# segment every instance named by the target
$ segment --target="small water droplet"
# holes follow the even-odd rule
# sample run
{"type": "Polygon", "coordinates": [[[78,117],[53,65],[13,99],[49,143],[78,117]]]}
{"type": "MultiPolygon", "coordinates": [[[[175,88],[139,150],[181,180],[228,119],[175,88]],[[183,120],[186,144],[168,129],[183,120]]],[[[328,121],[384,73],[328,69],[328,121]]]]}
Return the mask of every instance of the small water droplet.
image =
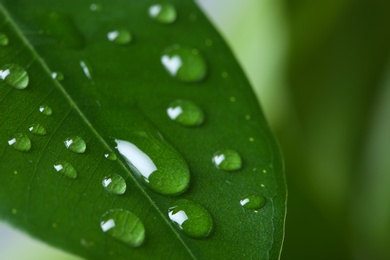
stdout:
{"type": "Polygon", "coordinates": [[[46,129],[41,125],[42,124],[37,123],[35,124],[34,124],[29,127],[29,131],[34,134],[39,135],[46,135],[47,133],[46,129]]]}
{"type": "Polygon", "coordinates": [[[102,217],[100,224],[102,231],[110,235],[117,240],[127,245],[132,247],[136,247],[140,246],[143,242],[145,238],[145,230],[144,226],[142,222],[134,213],[121,209],[108,210],[102,217]]]}
{"type": "Polygon", "coordinates": [[[8,144],[14,148],[19,151],[26,152],[30,150],[31,148],[31,142],[30,138],[26,135],[22,133],[18,133],[14,135],[12,139],[8,140],[8,144]]]}
{"type": "Polygon", "coordinates": [[[117,155],[115,153],[111,152],[106,152],[105,154],[104,152],[104,157],[112,161],[118,160],[117,159],[117,155]]]}
{"type": "Polygon", "coordinates": [[[248,140],[250,141],[248,142],[254,142],[256,140],[252,137],[251,136],[248,140]]]}
{"type": "Polygon", "coordinates": [[[242,160],[240,155],[235,151],[226,149],[227,150],[221,150],[215,153],[212,159],[212,161],[217,168],[226,171],[234,171],[239,170],[242,166],[242,160]]]}
{"type": "Polygon", "coordinates": [[[100,12],[102,10],[102,6],[101,5],[96,3],[91,3],[89,7],[90,11],[95,12],[100,12]]]}
{"type": "Polygon", "coordinates": [[[18,171],[16,169],[13,173],[15,174],[13,175],[17,175],[18,173],[18,171]]]}
{"type": "Polygon", "coordinates": [[[16,64],[6,64],[1,68],[0,73],[0,80],[4,80],[7,84],[17,89],[23,89],[27,87],[29,82],[29,77],[25,69],[20,66],[16,64]]]}
{"type": "Polygon", "coordinates": [[[67,177],[72,179],[76,179],[78,174],[77,173],[76,169],[69,163],[64,161],[60,161],[56,163],[53,166],[55,170],[56,171],[63,174],[67,177]]]}
{"type": "Polygon", "coordinates": [[[9,44],[9,40],[6,34],[2,33],[0,33],[0,46],[7,46],[9,44]]]}
{"type": "Polygon", "coordinates": [[[173,77],[181,81],[186,82],[196,82],[202,80],[205,76],[207,71],[207,67],[204,59],[198,51],[193,49],[188,48],[177,45],[174,45],[164,51],[161,57],[161,62],[169,74],[173,77]]]}
{"type": "Polygon", "coordinates": [[[111,174],[111,175],[104,177],[103,181],[102,182],[103,187],[109,192],[117,195],[121,195],[121,194],[125,193],[126,189],[126,183],[124,179],[119,175],[115,174],[111,174]]]}
{"type": "Polygon", "coordinates": [[[13,215],[17,214],[17,210],[18,209],[14,208],[11,210],[12,214],[15,214],[13,215]]]}
{"type": "Polygon", "coordinates": [[[121,45],[124,45],[130,43],[132,40],[132,34],[127,30],[122,28],[120,29],[114,30],[107,33],[107,39],[111,42],[121,45]]]}
{"type": "Polygon", "coordinates": [[[245,114],[245,119],[248,120],[252,119],[251,118],[251,117],[248,113],[246,116],[245,114]]]}
{"type": "Polygon", "coordinates": [[[167,111],[168,116],[173,120],[178,123],[187,126],[197,126],[201,124],[203,124],[202,123],[204,119],[204,114],[201,108],[199,107],[194,103],[190,101],[184,100],[177,100],[170,104],[170,105],[167,111]]]}
{"type": "Polygon", "coordinates": [[[52,109],[50,107],[46,105],[43,105],[39,107],[39,111],[43,114],[48,116],[52,115],[52,109]]]}
{"type": "Polygon", "coordinates": [[[53,229],[57,228],[57,223],[52,223],[52,228],[55,228],[53,229]]]}
{"type": "Polygon", "coordinates": [[[73,136],[75,137],[70,137],[65,140],[64,143],[67,149],[68,149],[73,152],[78,153],[84,153],[86,149],[86,144],[84,140],[81,137],[77,136],[73,136]]]}
{"type": "Polygon", "coordinates": [[[262,170],[263,173],[267,173],[267,170],[265,169],[262,170]]]}
{"type": "Polygon", "coordinates": [[[257,210],[261,208],[266,204],[266,200],[263,196],[259,195],[250,195],[243,197],[240,201],[240,203],[243,207],[254,210],[257,210]]]}
{"type": "Polygon", "coordinates": [[[82,238],[81,240],[80,238],[80,243],[83,247],[88,248],[92,247],[93,245],[94,247],[94,242],[90,241],[86,239],[82,238]]]}
{"type": "Polygon", "coordinates": [[[176,19],[177,15],[175,7],[171,4],[165,3],[161,3],[163,4],[157,4],[150,6],[148,12],[150,17],[154,20],[160,23],[167,24],[173,23],[176,19]]]}
{"type": "Polygon", "coordinates": [[[236,103],[236,98],[232,96],[232,97],[229,98],[230,102],[234,103],[235,101],[236,103]]]}
{"type": "Polygon", "coordinates": [[[79,63],[83,71],[85,76],[89,79],[92,80],[92,70],[90,64],[85,60],[80,60],[80,62],[79,63]]]}
{"type": "Polygon", "coordinates": [[[51,72],[53,73],[51,74],[53,79],[60,81],[62,81],[64,78],[64,76],[62,72],[56,71],[55,72],[51,72]]]}
{"type": "Polygon", "coordinates": [[[213,220],[208,210],[199,204],[195,202],[188,200],[183,199],[175,202],[173,204],[168,210],[168,217],[187,235],[194,238],[204,238],[208,236],[211,232],[213,228],[213,220]]]}

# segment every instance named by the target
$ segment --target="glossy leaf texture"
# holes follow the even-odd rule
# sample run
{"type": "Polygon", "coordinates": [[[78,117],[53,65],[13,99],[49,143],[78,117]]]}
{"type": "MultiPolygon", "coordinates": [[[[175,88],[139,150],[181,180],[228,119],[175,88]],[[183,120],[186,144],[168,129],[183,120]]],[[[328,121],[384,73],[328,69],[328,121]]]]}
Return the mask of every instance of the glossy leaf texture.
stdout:
{"type": "Polygon", "coordinates": [[[228,47],[193,1],[172,1],[176,14],[170,10],[155,19],[150,8],[156,2],[148,1],[103,0],[92,4],[88,1],[2,0],[0,8],[0,31],[10,40],[6,46],[0,46],[0,67],[16,64],[27,71],[28,83],[24,89],[26,78],[20,69],[18,78],[7,78],[6,70],[2,70],[0,81],[0,202],[0,214],[5,221],[50,244],[89,259],[149,259],[153,258],[176,259],[231,259],[243,257],[262,259],[275,259],[279,257],[283,239],[286,198],[286,191],[281,155],[248,82],[228,47]],[[182,225],[171,221],[168,211],[182,198],[195,206],[189,208],[189,220],[182,225]],[[243,207],[240,202],[244,197],[253,195],[265,197],[265,204],[261,209],[254,210],[243,207]],[[223,163],[224,157],[217,158],[229,171],[216,168],[214,154],[225,150],[237,152],[232,163],[223,163]],[[135,236],[123,236],[119,227],[130,228],[129,220],[134,221],[135,236]],[[23,140],[17,144],[26,149],[26,136],[31,142],[29,149],[17,150],[12,141],[16,134],[23,140]],[[118,176],[112,193],[107,191],[109,176],[118,176]],[[210,212],[212,223],[198,219],[200,212],[210,212]],[[38,125],[44,134],[29,133],[29,127],[38,125]],[[211,234],[196,225],[207,222],[212,228],[211,234]],[[173,120],[168,108],[182,116],[181,120],[173,120]],[[114,230],[110,217],[119,219],[114,230]],[[190,104],[179,108],[170,106],[177,103],[190,104]],[[16,81],[18,88],[12,86],[12,80],[16,81]],[[187,226],[193,230],[182,231],[187,226]],[[209,235],[199,239],[199,234],[209,235]]]}

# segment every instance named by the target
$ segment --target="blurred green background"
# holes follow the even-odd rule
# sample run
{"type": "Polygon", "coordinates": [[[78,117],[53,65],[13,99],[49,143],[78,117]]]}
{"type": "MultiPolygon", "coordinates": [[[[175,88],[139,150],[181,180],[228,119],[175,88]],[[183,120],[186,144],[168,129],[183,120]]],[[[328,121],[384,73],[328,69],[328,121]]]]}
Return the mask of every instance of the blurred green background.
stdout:
{"type": "MultiPolygon", "coordinates": [[[[289,196],[285,243],[281,259],[390,259],[390,49],[390,0],[365,1],[361,0],[199,0],[198,2],[227,40],[247,74],[256,92],[271,127],[278,138],[285,157],[289,196]]],[[[47,259],[77,259],[16,232],[0,224],[0,259],[47,259]]]]}

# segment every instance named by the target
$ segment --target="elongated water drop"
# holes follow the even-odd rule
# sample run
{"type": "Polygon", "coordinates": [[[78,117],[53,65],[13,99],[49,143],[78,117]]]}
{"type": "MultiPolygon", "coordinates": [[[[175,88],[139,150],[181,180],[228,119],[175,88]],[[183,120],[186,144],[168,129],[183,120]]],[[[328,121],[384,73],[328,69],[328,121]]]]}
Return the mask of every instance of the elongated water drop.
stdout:
{"type": "Polygon", "coordinates": [[[178,123],[187,126],[196,126],[202,124],[202,123],[204,119],[204,115],[203,110],[194,103],[190,101],[184,100],[176,100],[175,102],[171,103],[167,111],[168,116],[173,120],[178,123]]]}
{"type": "Polygon", "coordinates": [[[82,70],[84,74],[88,79],[92,80],[92,70],[90,65],[88,61],[84,60],[80,60],[80,62],[79,63],[82,70]]]}
{"type": "Polygon", "coordinates": [[[55,72],[51,72],[53,73],[51,74],[53,79],[60,81],[62,81],[64,78],[64,76],[62,72],[56,71],[55,72]]]}
{"type": "Polygon", "coordinates": [[[106,152],[105,154],[104,152],[104,157],[108,159],[109,160],[113,161],[117,160],[117,155],[115,153],[111,152],[106,152]]]}
{"type": "Polygon", "coordinates": [[[102,182],[103,187],[109,192],[117,195],[121,195],[121,194],[125,193],[126,189],[126,183],[124,179],[119,175],[115,174],[112,174],[105,177],[104,178],[102,182]]]}
{"type": "Polygon", "coordinates": [[[166,3],[162,3],[160,4],[155,4],[149,7],[149,8],[148,12],[150,17],[154,20],[160,23],[167,24],[173,23],[176,19],[177,15],[175,7],[171,4],[166,3]]]}
{"type": "Polygon", "coordinates": [[[239,170],[242,166],[242,160],[240,155],[236,151],[227,149],[225,150],[221,150],[216,152],[213,157],[212,161],[217,168],[226,171],[234,171],[239,170]]]}
{"type": "Polygon", "coordinates": [[[1,68],[0,73],[0,80],[4,80],[7,84],[17,89],[23,89],[27,87],[29,82],[29,77],[25,69],[20,66],[16,64],[6,64],[1,68]]]}
{"type": "Polygon", "coordinates": [[[143,242],[145,238],[145,230],[144,226],[142,222],[134,213],[121,209],[114,209],[108,211],[102,216],[100,224],[102,231],[110,235],[117,240],[127,245],[132,247],[136,247],[140,246],[143,242]]]}
{"type": "Polygon", "coordinates": [[[213,220],[208,210],[199,204],[193,201],[189,200],[182,199],[182,200],[175,201],[168,211],[168,217],[187,235],[194,238],[205,238],[210,234],[213,229],[213,220]]]}
{"type": "Polygon", "coordinates": [[[203,58],[200,54],[198,50],[179,46],[180,45],[174,45],[164,51],[161,57],[161,62],[169,74],[173,77],[181,81],[186,82],[196,82],[202,80],[205,76],[207,71],[207,67],[205,62],[203,58]]]}
{"type": "Polygon", "coordinates": [[[28,128],[31,133],[38,135],[46,135],[46,130],[41,124],[37,123],[32,125],[28,128]]]}
{"type": "Polygon", "coordinates": [[[43,114],[48,116],[52,115],[52,109],[50,107],[46,105],[43,105],[39,107],[39,111],[43,114]]]}
{"type": "Polygon", "coordinates": [[[64,143],[67,149],[68,149],[73,152],[78,153],[84,153],[86,149],[86,144],[84,140],[81,137],[77,136],[73,136],[75,137],[70,137],[65,140],[64,143]]]}
{"type": "Polygon", "coordinates": [[[18,133],[14,135],[12,139],[8,140],[8,144],[14,148],[19,151],[26,152],[30,150],[31,148],[31,142],[30,138],[26,135],[22,133],[18,133]]]}
{"type": "Polygon", "coordinates": [[[240,201],[240,203],[243,207],[254,210],[257,210],[261,208],[266,204],[266,200],[263,196],[259,195],[251,195],[247,196],[244,196],[240,201]]]}
{"type": "Polygon", "coordinates": [[[57,161],[53,166],[56,172],[58,172],[69,178],[74,179],[76,179],[78,175],[76,169],[69,163],[65,161],[57,161]]]}
{"type": "Polygon", "coordinates": [[[0,33],[0,46],[7,46],[9,44],[9,40],[6,34],[2,33],[0,33]]]}
{"type": "Polygon", "coordinates": [[[127,30],[122,28],[120,29],[114,30],[107,33],[107,39],[111,42],[121,45],[124,45],[130,43],[132,40],[132,34],[127,30]]]}

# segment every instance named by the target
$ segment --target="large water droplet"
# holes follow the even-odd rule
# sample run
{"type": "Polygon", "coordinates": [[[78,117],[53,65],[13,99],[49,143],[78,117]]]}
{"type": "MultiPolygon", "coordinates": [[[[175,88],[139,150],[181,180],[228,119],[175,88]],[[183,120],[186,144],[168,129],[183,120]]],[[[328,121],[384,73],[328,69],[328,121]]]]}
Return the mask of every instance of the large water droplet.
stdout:
{"type": "Polygon", "coordinates": [[[29,127],[29,131],[34,134],[39,135],[46,135],[47,131],[46,130],[41,124],[37,123],[35,124],[34,124],[29,127]]]}
{"type": "Polygon", "coordinates": [[[257,210],[261,208],[266,204],[266,200],[263,196],[257,195],[250,195],[243,197],[240,201],[240,203],[243,207],[254,210],[257,210]]]}
{"type": "Polygon", "coordinates": [[[227,150],[221,150],[216,152],[213,157],[212,161],[217,168],[226,171],[232,171],[239,170],[242,166],[242,160],[240,155],[236,152],[237,151],[225,149],[227,150]]]}
{"type": "Polygon", "coordinates": [[[213,220],[208,210],[199,204],[195,202],[188,200],[179,200],[173,203],[173,206],[169,208],[168,213],[169,218],[187,235],[194,238],[204,238],[208,236],[211,232],[213,228],[213,220]]]}
{"type": "Polygon", "coordinates": [[[181,81],[186,82],[196,82],[201,80],[205,77],[207,69],[206,63],[203,58],[197,50],[188,48],[182,47],[178,45],[174,45],[163,52],[163,54],[161,58],[161,62],[169,74],[173,77],[181,81]]]}
{"type": "Polygon", "coordinates": [[[174,121],[186,126],[195,126],[199,125],[203,122],[204,118],[204,114],[201,108],[197,106],[197,105],[190,101],[184,100],[177,100],[170,104],[170,105],[167,111],[168,116],[174,121]]]}
{"type": "Polygon", "coordinates": [[[124,179],[119,175],[115,174],[112,174],[103,178],[102,184],[105,189],[111,193],[118,195],[125,193],[126,189],[126,183],[124,179]]]}
{"type": "Polygon", "coordinates": [[[9,44],[9,40],[6,34],[0,33],[0,46],[7,46],[9,44]]]}
{"type": "Polygon", "coordinates": [[[65,161],[59,161],[53,165],[54,168],[57,172],[61,173],[67,177],[72,179],[76,179],[78,174],[77,173],[76,169],[69,163],[65,161]]]}
{"type": "Polygon", "coordinates": [[[39,111],[43,114],[48,116],[52,115],[52,109],[50,107],[46,105],[43,105],[39,107],[39,111]]]}
{"type": "Polygon", "coordinates": [[[113,161],[117,160],[117,155],[115,153],[111,152],[106,152],[105,154],[104,152],[104,157],[108,159],[109,160],[113,161]]]}
{"type": "Polygon", "coordinates": [[[121,209],[108,210],[102,217],[100,224],[102,231],[112,236],[112,237],[125,244],[132,247],[136,247],[140,246],[143,242],[145,238],[145,230],[144,226],[142,222],[136,215],[131,212],[121,209]]]}
{"type": "Polygon", "coordinates": [[[173,23],[176,19],[177,15],[175,7],[173,5],[166,3],[160,3],[162,4],[157,4],[150,6],[148,12],[150,17],[154,20],[160,23],[167,24],[173,23]]]}
{"type": "Polygon", "coordinates": [[[26,152],[30,150],[31,148],[31,142],[30,138],[26,135],[22,133],[18,133],[14,135],[12,139],[8,140],[8,144],[14,148],[19,151],[26,152]]]}
{"type": "Polygon", "coordinates": [[[56,71],[55,72],[51,72],[53,73],[51,74],[53,79],[60,81],[62,81],[64,78],[64,76],[62,72],[56,71]]]}
{"type": "Polygon", "coordinates": [[[164,141],[149,139],[147,137],[138,141],[146,149],[142,150],[133,143],[123,140],[115,140],[119,152],[125,159],[130,168],[142,178],[142,179],[149,188],[158,193],[166,195],[176,195],[185,191],[189,185],[190,179],[190,175],[188,167],[186,163],[178,153],[164,141]]]}
{"type": "Polygon", "coordinates": [[[29,77],[25,69],[20,66],[16,64],[6,64],[1,68],[0,73],[0,80],[4,80],[7,84],[17,89],[23,89],[27,87],[29,82],[29,77]]]}
{"type": "Polygon", "coordinates": [[[130,43],[132,40],[132,34],[127,30],[122,28],[120,29],[114,30],[107,33],[107,39],[112,42],[120,45],[124,45],[130,43]]]}
{"type": "Polygon", "coordinates": [[[73,136],[75,137],[70,137],[65,140],[64,143],[67,149],[68,149],[73,152],[78,153],[84,153],[86,149],[86,144],[84,140],[81,137],[77,136],[73,136]]]}

